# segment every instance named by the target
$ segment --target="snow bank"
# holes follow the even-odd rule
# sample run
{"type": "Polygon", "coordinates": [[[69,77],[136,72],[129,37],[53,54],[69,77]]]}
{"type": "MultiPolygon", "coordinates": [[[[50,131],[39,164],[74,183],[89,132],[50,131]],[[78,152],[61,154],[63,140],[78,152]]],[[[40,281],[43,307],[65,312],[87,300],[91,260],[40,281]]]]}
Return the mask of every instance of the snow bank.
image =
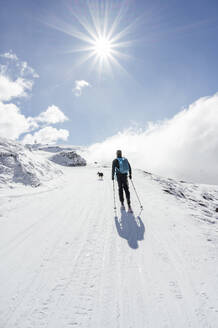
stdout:
{"type": "Polygon", "coordinates": [[[63,151],[75,151],[81,147],[77,146],[65,146],[46,144],[42,144],[36,143],[38,144],[25,144],[26,147],[31,150],[40,150],[51,153],[57,153],[63,151]]]}
{"type": "Polygon", "coordinates": [[[151,177],[151,179],[157,182],[161,185],[163,191],[175,197],[184,203],[192,211],[192,215],[202,221],[213,224],[217,222],[218,218],[218,186],[214,185],[198,184],[194,184],[188,183],[184,181],[180,181],[175,179],[161,177],[157,175],[152,174],[148,172],[144,171],[144,174],[151,177]]]}
{"type": "Polygon", "coordinates": [[[45,181],[50,180],[56,176],[62,174],[61,170],[57,169],[51,162],[40,156],[35,152],[31,151],[30,147],[26,147],[19,143],[14,141],[10,141],[6,139],[0,138],[0,186],[1,188],[6,185],[11,185],[14,183],[20,183],[34,187],[41,185],[45,181]]]}
{"type": "Polygon", "coordinates": [[[42,150],[48,152],[57,153],[63,151],[72,151],[73,149],[69,147],[65,148],[67,147],[62,148],[64,147],[53,145],[55,146],[41,146],[37,149],[42,150]]]}
{"type": "Polygon", "coordinates": [[[85,166],[86,164],[86,160],[79,155],[74,151],[63,151],[51,157],[51,160],[56,163],[65,166],[85,166]]]}

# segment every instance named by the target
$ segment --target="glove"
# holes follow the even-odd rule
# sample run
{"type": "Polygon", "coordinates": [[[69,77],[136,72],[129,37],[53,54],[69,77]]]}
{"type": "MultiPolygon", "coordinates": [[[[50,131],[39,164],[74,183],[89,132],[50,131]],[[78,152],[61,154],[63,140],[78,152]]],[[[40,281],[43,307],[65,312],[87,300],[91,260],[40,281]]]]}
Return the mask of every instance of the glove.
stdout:
{"type": "Polygon", "coordinates": [[[132,176],[130,174],[129,177],[130,181],[132,178],[132,176]]]}
{"type": "Polygon", "coordinates": [[[112,177],[112,181],[114,181],[114,177],[112,177]]]}

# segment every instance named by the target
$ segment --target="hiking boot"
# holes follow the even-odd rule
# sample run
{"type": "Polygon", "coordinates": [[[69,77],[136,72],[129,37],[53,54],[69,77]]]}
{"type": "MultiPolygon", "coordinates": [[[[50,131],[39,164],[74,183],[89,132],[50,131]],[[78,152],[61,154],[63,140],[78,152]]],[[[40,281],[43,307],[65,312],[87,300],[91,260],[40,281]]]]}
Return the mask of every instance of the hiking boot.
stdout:
{"type": "Polygon", "coordinates": [[[133,211],[130,204],[128,204],[128,212],[133,213],[133,211]]]}

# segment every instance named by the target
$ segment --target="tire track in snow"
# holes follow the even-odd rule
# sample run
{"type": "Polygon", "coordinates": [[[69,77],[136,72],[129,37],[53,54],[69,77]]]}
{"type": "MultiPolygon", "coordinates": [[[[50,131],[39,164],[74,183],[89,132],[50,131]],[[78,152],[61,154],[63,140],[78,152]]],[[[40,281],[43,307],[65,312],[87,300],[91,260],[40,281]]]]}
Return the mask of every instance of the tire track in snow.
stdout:
{"type": "MultiPolygon", "coordinates": [[[[157,200],[160,200],[160,195],[157,194],[157,199],[154,198],[155,193],[152,189],[144,198],[149,205],[147,210],[148,222],[148,231],[149,245],[152,246],[152,252],[157,263],[151,281],[158,281],[154,290],[160,289],[160,300],[158,301],[162,303],[162,308],[159,313],[168,313],[167,326],[172,327],[176,326],[179,327],[210,327],[210,323],[205,315],[205,309],[202,308],[196,286],[193,280],[193,273],[191,276],[189,271],[184,271],[191,266],[186,255],[184,259],[185,240],[192,238],[192,233],[196,231],[196,227],[189,221],[187,221],[185,216],[180,213],[178,217],[169,210],[180,206],[175,204],[169,207],[166,195],[164,205],[166,209],[161,211],[161,217],[154,216],[157,200]],[[184,239],[182,243],[177,239],[181,234],[184,239]],[[180,233],[174,236],[176,231],[180,233]],[[170,229],[172,225],[174,228],[170,229]]],[[[158,204],[160,212],[163,204],[158,204]]],[[[177,210],[182,211],[182,206],[177,210]]],[[[146,183],[145,178],[143,183],[146,183]]]]}
{"type": "MultiPolygon", "coordinates": [[[[46,266],[57,248],[58,244],[60,243],[61,239],[65,233],[65,229],[62,233],[63,234],[58,234],[56,233],[60,231],[60,227],[64,227],[67,224],[64,222],[61,223],[58,219],[55,225],[53,220],[51,227],[50,224],[52,222],[49,222],[49,227],[48,225],[47,230],[43,231],[44,233],[44,237],[46,237],[48,233],[54,232],[55,236],[57,234],[57,237],[55,241],[52,245],[52,248],[46,246],[45,251],[42,252],[42,259],[38,267],[34,273],[33,272],[33,277],[28,283],[28,284],[21,293],[19,292],[16,296],[16,294],[12,297],[13,303],[12,307],[14,309],[8,313],[6,322],[8,322],[10,319],[20,307],[22,307],[23,303],[32,303],[28,301],[25,300],[29,297],[30,291],[32,292],[33,291],[33,287],[36,282],[40,280],[40,276],[42,275],[44,271],[46,266]],[[53,230],[50,230],[52,226],[53,230]]],[[[34,292],[33,299],[36,294],[36,292],[34,292]]],[[[29,309],[27,313],[31,312],[29,309]]],[[[45,224],[46,222],[46,218],[44,222],[45,224]]],[[[40,290],[37,291],[40,293],[40,290]]],[[[47,214],[46,217],[47,219],[47,214]]],[[[43,215],[42,218],[43,220],[43,215]]],[[[19,320],[17,323],[18,324],[19,320]]]]}
{"type": "MultiPolygon", "coordinates": [[[[40,280],[40,274],[43,273],[44,270],[42,269],[39,270],[38,269],[34,275],[34,276],[33,280],[30,281],[29,286],[25,290],[19,297],[19,299],[22,298],[21,304],[24,303],[25,299],[28,298],[28,292],[30,289],[29,287],[31,286],[32,288],[32,284],[36,282],[34,281],[40,280]]],[[[57,217],[57,221],[56,228],[54,225],[54,232],[57,231],[58,233],[58,228],[60,228],[60,223],[57,217]]],[[[49,249],[50,253],[48,253],[48,260],[50,255],[55,251],[57,247],[55,246],[54,245],[52,249],[49,249]]],[[[13,306],[13,311],[15,307],[16,308],[15,310],[19,308],[20,306],[20,304],[16,304],[16,306],[13,306]]],[[[52,217],[53,218],[53,214],[52,216],[50,214],[50,221],[49,224],[52,223],[53,225],[53,221],[51,221],[52,217]]],[[[41,266],[40,264],[40,268],[43,263],[43,267],[44,265],[44,261],[43,259],[41,266]]],[[[51,232],[48,230],[46,230],[48,234],[51,232]]],[[[64,235],[66,231],[66,230],[61,234],[64,235]]],[[[63,223],[62,226],[65,225],[67,226],[64,221],[64,225],[63,223]]],[[[82,215],[81,217],[83,218],[84,217],[85,219],[85,216],[82,215]]],[[[51,207],[53,206],[49,206],[49,210],[51,207]]],[[[15,300],[15,297],[13,297],[13,300],[15,300]]],[[[69,216],[68,216],[69,218],[71,217],[69,216]]],[[[59,239],[60,241],[60,238],[59,239]]],[[[40,293],[40,290],[39,291],[40,293]]]]}
{"type": "MultiPolygon", "coordinates": [[[[23,250],[27,248],[26,254],[31,254],[31,246],[39,247],[34,254],[31,269],[25,264],[14,273],[10,272],[8,282],[17,279],[12,296],[17,299],[8,301],[6,313],[1,317],[8,319],[6,328],[37,328],[46,327],[51,328],[70,327],[109,328],[113,327],[126,328],[157,328],[212,327],[213,309],[206,309],[212,303],[207,299],[209,292],[204,288],[200,292],[191,270],[185,271],[190,265],[187,260],[190,253],[184,254],[184,247],[178,233],[184,234],[184,244],[190,237],[198,226],[191,225],[181,214],[182,208],[178,209],[178,219],[170,207],[175,208],[176,204],[160,190],[158,186],[138,172],[134,174],[136,185],[145,207],[142,218],[146,228],[144,241],[140,241],[138,250],[129,246],[126,239],[121,239],[116,229],[113,212],[113,200],[110,170],[105,169],[105,178],[103,182],[97,181],[95,175],[97,170],[88,167],[83,170],[68,170],[68,180],[61,189],[47,193],[47,210],[43,204],[41,221],[31,230],[24,240],[20,240],[16,247],[11,243],[7,254],[12,259],[22,254],[23,250]],[[48,234],[47,241],[40,244],[40,232],[43,239],[48,234]],[[20,278],[27,279],[20,288],[19,284],[20,278]],[[53,196],[55,203],[50,201],[53,196]],[[175,223],[177,228],[172,228],[175,223]]],[[[137,201],[132,193],[133,208],[137,208],[137,201]]],[[[39,218],[34,211],[33,219],[39,218]]],[[[2,260],[7,264],[6,257],[2,260]]]]}
{"type": "Polygon", "coordinates": [[[98,189],[97,200],[93,206],[91,216],[90,212],[87,219],[91,220],[88,229],[87,238],[83,242],[80,252],[78,254],[76,259],[73,264],[73,270],[70,275],[70,277],[66,283],[66,285],[68,293],[63,300],[59,300],[59,303],[61,316],[56,315],[50,322],[51,325],[58,321],[62,325],[82,326],[87,327],[89,326],[93,316],[94,309],[96,309],[95,303],[99,292],[99,281],[100,277],[99,262],[101,260],[104,247],[104,236],[103,232],[105,223],[102,219],[102,215],[99,204],[99,200],[101,201],[101,195],[98,189]],[[71,308],[71,312],[69,316],[69,308],[71,308]]]}

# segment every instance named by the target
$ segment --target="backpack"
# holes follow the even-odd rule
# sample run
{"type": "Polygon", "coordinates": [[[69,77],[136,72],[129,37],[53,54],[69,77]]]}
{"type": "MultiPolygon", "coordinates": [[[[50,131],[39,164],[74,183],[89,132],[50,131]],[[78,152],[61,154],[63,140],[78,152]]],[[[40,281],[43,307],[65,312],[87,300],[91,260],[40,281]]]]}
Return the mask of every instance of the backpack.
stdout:
{"type": "Polygon", "coordinates": [[[119,168],[120,169],[116,168],[121,174],[128,174],[129,170],[129,164],[127,159],[125,158],[117,158],[117,159],[119,163],[119,168]]]}

